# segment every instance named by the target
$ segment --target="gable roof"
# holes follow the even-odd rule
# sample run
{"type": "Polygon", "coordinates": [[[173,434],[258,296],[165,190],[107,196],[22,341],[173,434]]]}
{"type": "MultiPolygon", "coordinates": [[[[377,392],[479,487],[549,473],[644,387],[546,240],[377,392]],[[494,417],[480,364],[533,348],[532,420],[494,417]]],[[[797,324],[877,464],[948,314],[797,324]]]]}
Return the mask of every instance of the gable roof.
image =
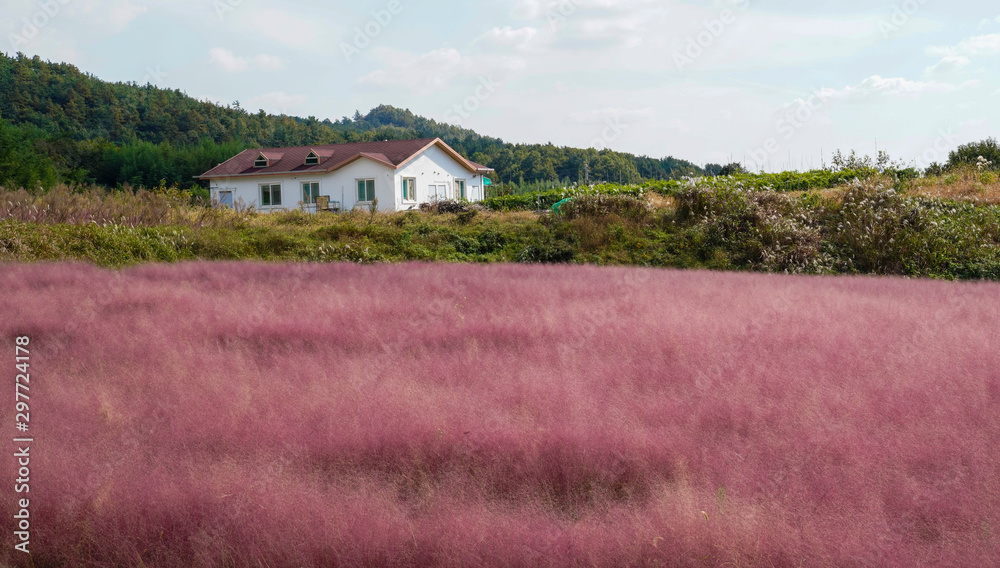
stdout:
{"type": "Polygon", "coordinates": [[[258,148],[246,150],[198,177],[202,179],[225,177],[254,176],[282,174],[327,173],[338,170],[359,159],[365,158],[382,164],[394,169],[398,169],[433,146],[437,146],[472,173],[485,174],[494,170],[466,159],[439,138],[424,138],[426,139],[401,140],[283,148],[258,148]],[[254,162],[262,154],[270,160],[267,168],[254,167],[254,162]],[[312,152],[320,157],[318,165],[305,165],[305,159],[312,152]]]}

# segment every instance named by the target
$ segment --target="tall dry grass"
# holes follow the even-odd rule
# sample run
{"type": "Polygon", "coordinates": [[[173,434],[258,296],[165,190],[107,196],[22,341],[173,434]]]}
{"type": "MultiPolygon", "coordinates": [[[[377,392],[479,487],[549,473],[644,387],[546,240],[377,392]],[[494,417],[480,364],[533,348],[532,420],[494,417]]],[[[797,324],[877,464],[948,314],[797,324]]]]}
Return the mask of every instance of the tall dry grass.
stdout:
{"type": "Polygon", "coordinates": [[[114,224],[132,227],[162,225],[173,221],[175,212],[185,205],[180,199],[169,194],[141,189],[134,191],[130,188],[112,192],[99,188],[82,189],[61,185],[42,193],[30,193],[22,189],[13,191],[0,188],[0,221],[5,220],[51,224],[56,223],[79,224],[95,223],[100,224],[114,224]]]}
{"type": "Polygon", "coordinates": [[[935,198],[969,201],[981,203],[1000,204],[1000,177],[995,171],[981,170],[974,167],[964,167],[942,175],[922,178],[913,181],[910,193],[935,198]]]}
{"type": "MultiPolygon", "coordinates": [[[[32,566],[133,566],[607,566],[991,566],[1000,564],[998,525],[1000,410],[1000,288],[992,284],[527,266],[181,264],[108,272],[80,265],[6,266],[0,273],[0,338],[32,337],[32,431],[39,452],[32,459],[32,566]]],[[[7,531],[0,563],[27,567],[29,560],[14,551],[7,531]]],[[[13,459],[0,460],[0,477],[14,479],[13,459]]],[[[9,519],[15,512],[11,498],[0,500],[0,512],[9,519]]],[[[0,412],[11,423],[10,404],[0,412]]]]}
{"type": "MultiPolygon", "coordinates": [[[[961,167],[949,172],[907,180],[899,189],[909,195],[927,197],[936,199],[964,201],[981,204],[1000,204],[1000,177],[995,171],[981,170],[974,167],[961,167]]],[[[831,188],[805,191],[788,192],[788,195],[799,197],[805,194],[817,195],[823,198],[839,201],[853,185],[849,183],[831,188]]]]}

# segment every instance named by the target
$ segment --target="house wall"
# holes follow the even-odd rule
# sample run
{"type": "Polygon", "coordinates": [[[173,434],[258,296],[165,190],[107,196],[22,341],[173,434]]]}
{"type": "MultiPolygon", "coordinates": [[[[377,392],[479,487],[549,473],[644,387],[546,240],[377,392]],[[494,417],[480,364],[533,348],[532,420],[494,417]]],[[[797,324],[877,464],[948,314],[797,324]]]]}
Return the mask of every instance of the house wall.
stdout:
{"type": "MultiPolygon", "coordinates": [[[[358,201],[357,180],[362,179],[375,179],[375,195],[379,203],[379,209],[384,211],[393,210],[392,205],[396,200],[395,194],[399,191],[393,185],[393,177],[394,169],[369,159],[361,158],[347,166],[328,175],[325,181],[321,180],[320,195],[329,195],[332,201],[339,201],[343,210],[349,210],[359,205],[358,201]]],[[[359,206],[368,207],[367,202],[359,206]]]]}
{"type": "Polygon", "coordinates": [[[305,182],[318,182],[320,195],[329,196],[332,202],[340,202],[342,209],[351,209],[357,205],[357,179],[374,179],[376,195],[382,210],[390,210],[392,204],[396,201],[393,183],[393,169],[368,159],[360,159],[332,173],[234,177],[211,180],[212,197],[218,200],[219,192],[229,190],[234,192],[234,202],[254,206],[258,211],[268,212],[299,209],[303,198],[301,184],[305,182]],[[280,183],[282,187],[282,202],[280,206],[262,207],[260,185],[280,183]]]}
{"type": "Polygon", "coordinates": [[[395,172],[395,185],[399,189],[396,210],[404,210],[432,200],[434,196],[430,192],[430,186],[440,184],[445,185],[446,191],[445,196],[438,196],[439,199],[456,199],[454,183],[457,179],[465,179],[467,198],[471,201],[479,201],[483,199],[482,186],[482,177],[469,171],[438,146],[433,146],[395,172]],[[402,200],[402,182],[403,178],[416,178],[416,202],[404,202],[402,200]]]}
{"type": "Polygon", "coordinates": [[[368,159],[362,158],[332,173],[236,177],[212,179],[210,183],[213,198],[218,200],[220,191],[233,190],[234,202],[253,206],[258,210],[267,212],[299,209],[302,198],[301,182],[320,182],[320,195],[330,196],[331,202],[340,202],[342,210],[369,206],[357,201],[357,179],[374,179],[376,195],[381,211],[399,211],[418,207],[420,203],[429,202],[434,196],[429,192],[433,184],[445,185],[445,195],[438,198],[456,198],[454,185],[455,179],[465,179],[467,196],[471,202],[483,199],[482,177],[467,170],[443,150],[434,145],[398,170],[368,159]],[[280,206],[261,207],[260,202],[260,185],[280,183],[282,187],[282,202],[280,206]],[[416,178],[416,201],[403,202],[402,197],[402,182],[403,178],[416,178]]]}

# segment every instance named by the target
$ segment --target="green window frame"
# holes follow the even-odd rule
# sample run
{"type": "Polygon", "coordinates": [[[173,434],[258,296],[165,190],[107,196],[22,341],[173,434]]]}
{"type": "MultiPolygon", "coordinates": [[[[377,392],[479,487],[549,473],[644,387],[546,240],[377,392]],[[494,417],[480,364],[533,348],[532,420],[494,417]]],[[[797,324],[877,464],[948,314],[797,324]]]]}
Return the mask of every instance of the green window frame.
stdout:
{"type": "Polygon", "coordinates": [[[375,198],[375,179],[357,179],[358,199],[359,202],[372,202],[375,198]]]}
{"type": "Polygon", "coordinates": [[[405,201],[416,201],[416,178],[402,178],[402,199],[405,201]]]}
{"type": "Polygon", "coordinates": [[[319,195],[319,182],[302,182],[302,187],[303,203],[311,205],[316,203],[316,199],[319,195]]]}
{"type": "Polygon", "coordinates": [[[279,206],[282,204],[281,193],[281,184],[263,184],[260,186],[261,194],[261,200],[260,202],[262,207],[275,206],[279,206]]]}

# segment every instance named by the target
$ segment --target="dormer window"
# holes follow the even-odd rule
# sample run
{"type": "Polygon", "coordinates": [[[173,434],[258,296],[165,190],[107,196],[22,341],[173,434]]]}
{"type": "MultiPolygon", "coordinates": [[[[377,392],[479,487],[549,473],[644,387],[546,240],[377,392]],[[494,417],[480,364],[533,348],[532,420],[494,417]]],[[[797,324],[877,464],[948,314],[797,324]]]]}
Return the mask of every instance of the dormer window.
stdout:
{"type": "Polygon", "coordinates": [[[305,161],[305,165],[319,165],[320,158],[315,152],[312,151],[306,156],[305,161]]]}
{"type": "Polygon", "coordinates": [[[255,159],[254,164],[254,168],[265,168],[269,166],[269,161],[267,157],[261,154],[255,159]]]}

